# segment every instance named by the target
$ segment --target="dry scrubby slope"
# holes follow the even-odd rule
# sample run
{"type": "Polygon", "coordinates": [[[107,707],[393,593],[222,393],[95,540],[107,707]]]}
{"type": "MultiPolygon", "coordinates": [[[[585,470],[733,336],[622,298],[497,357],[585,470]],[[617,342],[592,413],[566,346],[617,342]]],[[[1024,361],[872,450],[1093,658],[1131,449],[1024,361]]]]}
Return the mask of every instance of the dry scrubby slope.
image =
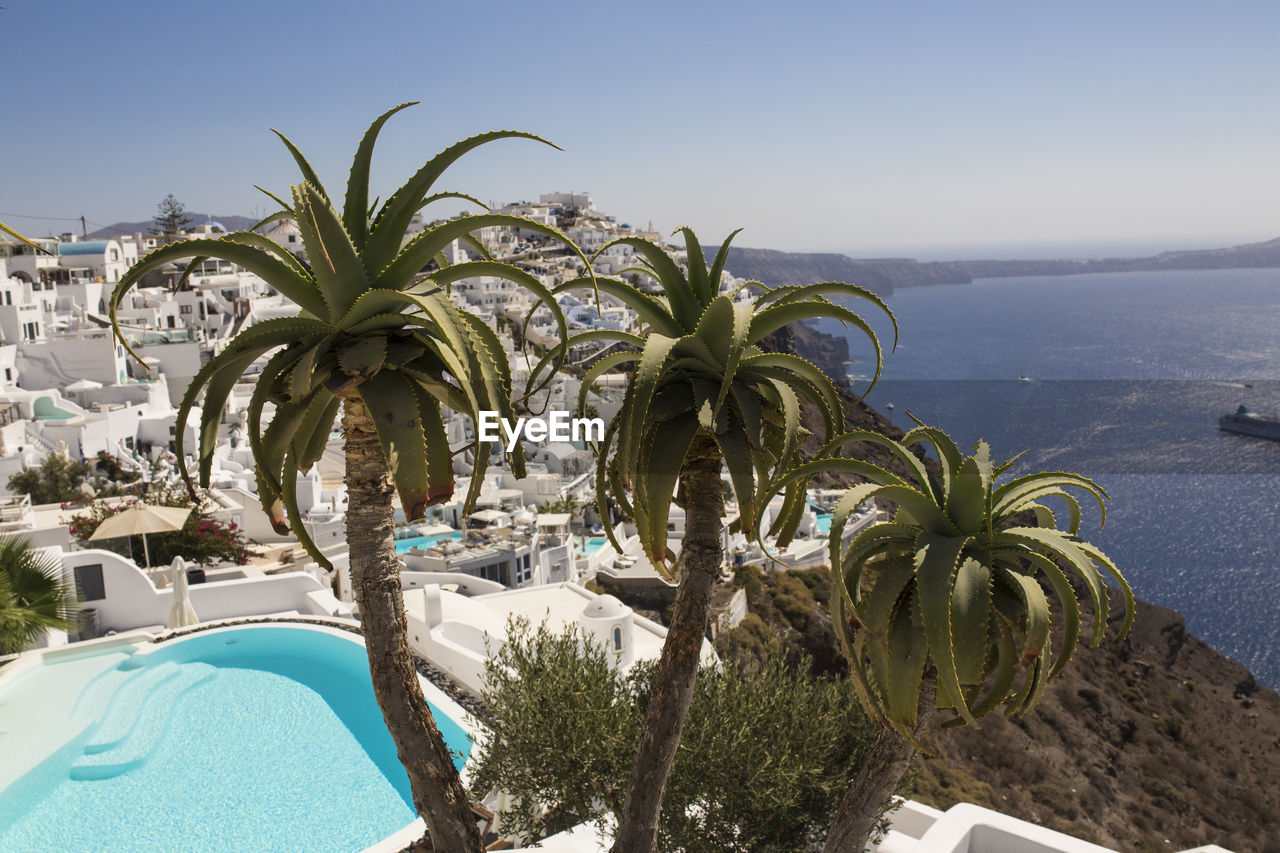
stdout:
{"type": "MultiPolygon", "coordinates": [[[[1239,853],[1280,851],[1280,770],[1273,761],[1280,752],[1280,696],[1256,684],[1246,671],[1187,633],[1179,614],[1141,603],[1135,628],[1123,643],[1078,650],[1070,667],[1053,683],[1036,713],[1013,723],[996,714],[985,718],[979,728],[944,731],[937,755],[919,758],[910,796],[944,809],[960,801],[977,803],[1124,851],[1170,851],[1214,842],[1239,853]]],[[[721,637],[722,653],[752,660],[771,637],[780,639],[791,660],[808,653],[820,675],[842,668],[826,605],[831,574],[821,569],[808,572],[766,573],[757,581],[746,579],[752,612],[740,626],[721,637]]]]}
{"type": "Polygon", "coordinates": [[[1256,684],[1247,671],[1189,634],[1179,613],[1144,603],[1133,631],[1123,643],[1078,651],[1071,666],[1055,681],[1037,713],[1016,723],[995,717],[977,730],[949,732],[938,760],[926,761],[917,782],[920,797],[943,806],[960,799],[982,803],[1128,851],[1181,850],[1198,844],[1217,843],[1239,852],[1280,850],[1280,696],[1256,684]]]}
{"type": "MultiPolygon", "coordinates": [[[[958,801],[975,802],[1122,850],[1165,852],[1213,842],[1238,852],[1280,853],[1280,695],[1257,684],[1246,670],[1187,632],[1180,614],[1143,602],[1134,628],[1125,641],[1077,651],[1071,664],[1053,684],[1036,713],[1015,723],[993,714],[978,728],[946,731],[939,755],[921,760],[914,796],[944,809],[958,801]]],[[[753,598],[752,609],[760,621],[747,627],[786,637],[790,645],[832,661],[834,639],[823,604],[829,578],[765,583],[753,598]]],[[[793,328],[773,342],[776,347],[793,349],[839,375],[843,343],[811,330],[793,328]]],[[[895,438],[902,434],[888,420],[844,392],[849,428],[870,428],[895,438]]],[[[890,460],[875,447],[867,457],[881,465],[890,460]]],[[[819,426],[814,412],[808,412],[811,429],[819,426]]],[[[751,637],[737,634],[738,639],[752,645],[751,637]]]]}

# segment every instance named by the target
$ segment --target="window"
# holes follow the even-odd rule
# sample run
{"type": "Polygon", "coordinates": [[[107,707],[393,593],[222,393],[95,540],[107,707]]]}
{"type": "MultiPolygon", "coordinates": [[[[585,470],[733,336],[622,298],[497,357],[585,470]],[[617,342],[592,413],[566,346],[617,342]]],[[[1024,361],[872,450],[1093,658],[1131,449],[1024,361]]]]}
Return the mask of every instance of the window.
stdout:
{"type": "Polygon", "coordinates": [[[287,243],[296,243],[296,235],[290,233],[287,237],[287,243]]]}
{"type": "Polygon", "coordinates": [[[119,251],[116,249],[110,249],[110,261],[119,261],[119,251]]]}
{"type": "Polygon", "coordinates": [[[105,587],[103,577],[103,567],[100,563],[74,567],[74,583],[77,597],[80,602],[105,599],[105,587]]]}
{"type": "Polygon", "coordinates": [[[182,315],[188,315],[192,313],[192,306],[188,305],[179,305],[179,313],[182,315]]]}
{"type": "Polygon", "coordinates": [[[8,368],[5,368],[4,371],[6,381],[12,381],[13,378],[12,373],[12,369],[8,368]]]}
{"type": "Polygon", "coordinates": [[[613,629],[613,636],[614,652],[622,652],[622,634],[621,627],[615,626],[613,629]]]}
{"type": "Polygon", "coordinates": [[[3,294],[3,305],[12,305],[12,295],[11,291],[6,290],[3,294]]]}

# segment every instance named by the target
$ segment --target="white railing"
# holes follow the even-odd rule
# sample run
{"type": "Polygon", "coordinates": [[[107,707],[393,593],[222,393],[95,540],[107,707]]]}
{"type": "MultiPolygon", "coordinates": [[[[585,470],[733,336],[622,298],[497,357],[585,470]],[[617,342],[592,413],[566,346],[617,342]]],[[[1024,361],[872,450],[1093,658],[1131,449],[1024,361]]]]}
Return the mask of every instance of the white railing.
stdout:
{"type": "Polygon", "coordinates": [[[49,453],[54,453],[58,451],[56,445],[40,433],[31,422],[27,422],[24,427],[24,432],[27,439],[32,443],[49,453]]]}
{"type": "Polygon", "coordinates": [[[14,497],[0,506],[0,523],[8,524],[27,521],[31,512],[31,499],[29,494],[22,494],[14,497]]]}

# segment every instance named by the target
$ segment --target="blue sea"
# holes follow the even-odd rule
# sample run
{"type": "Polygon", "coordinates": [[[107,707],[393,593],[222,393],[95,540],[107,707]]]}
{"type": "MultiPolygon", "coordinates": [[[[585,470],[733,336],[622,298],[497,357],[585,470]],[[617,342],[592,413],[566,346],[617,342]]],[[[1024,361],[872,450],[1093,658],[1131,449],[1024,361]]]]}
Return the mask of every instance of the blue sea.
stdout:
{"type": "MultiPolygon", "coordinates": [[[[897,352],[887,353],[883,378],[867,400],[901,427],[909,429],[908,411],[950,433],[963,447],[986,438],[998,460],[1028,450],[1013,471],[1065,470],[1090,476],[1111,494],[1106,526],[1099,530],[1095,511],[1080,532],[1115,560],[1142,599],[1183,612],[1190,631],[1248,668],[1260,682],[1280,688],[1280,443],[1219,432],[1216,418],[1242,404],[1264,413],[1280,413],[1280,269],[1134,273],[980,280],[972,284],[901,289],[888,299],[902,332],[897,352]]],[[[863,389],[873,351],[852,332],[850,376],[863,389]]],[[[822,323],[820,330],[845,335],[838,323],[822,323]]],[[[888,323],[872,321],[887,341],[888,323]]]]}

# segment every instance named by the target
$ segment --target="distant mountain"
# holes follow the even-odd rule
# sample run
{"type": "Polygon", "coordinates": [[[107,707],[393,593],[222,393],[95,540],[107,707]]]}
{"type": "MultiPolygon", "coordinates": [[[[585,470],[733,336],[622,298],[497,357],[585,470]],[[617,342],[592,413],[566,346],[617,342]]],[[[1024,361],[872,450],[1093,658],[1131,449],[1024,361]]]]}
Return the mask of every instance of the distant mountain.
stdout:
{"type": "Polygon", "coordinates": [[[1153,257],[1039,261],[964,261],[951,264],[976,278],[1030,275],[1064,275],[1086,273],[1173,270],[1197,270],[1239,268],[1266,268],[1280,266],[1280,238],[1268,241],[1218,249],[1164,252],[1153,257]]]}
{"type": "Polygon", "coordinates": [[[1269,241],[1219,249],[1167,252],[1151,257],[1129,258],[1028,260],[982,260],[921,263],[911,259],[857,259],[834,253],[792,253],[773,250],[731,247],[727,267],[735,275],[759,280],[772,286],[788,283],[834,280],[853,282],[886,296],[897,287],[943,284],[964,284],[978,278],[1142,271],[1280,267],[1280,237],[1269,241]]]}
{"type": "MultiPolygon", "coordinates": [[[[154,224],[152,219],[135,222],[118,222],[97,230],[88,234],[88,239],[104,239],[124,235],[131,235],[139,232],[144,233],[149,233],[154,224]]],[[[235,215],[217,215],[189,212],[192,222],[197,225],[209,221],[220,223],[230,231],[241,230],[246,230],[257,224],[258,220],[250,217],[235,215]]]]}

